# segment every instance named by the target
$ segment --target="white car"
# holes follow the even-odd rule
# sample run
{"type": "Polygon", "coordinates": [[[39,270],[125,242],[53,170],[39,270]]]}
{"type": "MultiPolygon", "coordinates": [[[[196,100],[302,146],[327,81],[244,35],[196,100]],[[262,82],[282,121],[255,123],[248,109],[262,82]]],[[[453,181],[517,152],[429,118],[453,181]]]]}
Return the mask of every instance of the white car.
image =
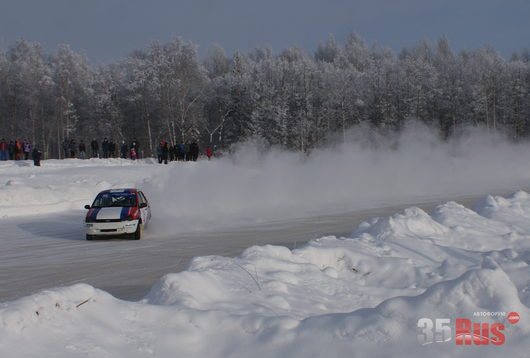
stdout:
{"type": "Polygon", "coordinates": [[[84,209],[88,209],[85,220],[86,224],[86,240],[92,240],[98,237],[107,236],[124,235],[129,238],[137,240],[141,239],[143,227],[147,225],[151,217],[151,212],[149,203],[143,193],[138,189],[111,189],[100,192],[96,197],[92,205],[86,205],[84,209]]]}

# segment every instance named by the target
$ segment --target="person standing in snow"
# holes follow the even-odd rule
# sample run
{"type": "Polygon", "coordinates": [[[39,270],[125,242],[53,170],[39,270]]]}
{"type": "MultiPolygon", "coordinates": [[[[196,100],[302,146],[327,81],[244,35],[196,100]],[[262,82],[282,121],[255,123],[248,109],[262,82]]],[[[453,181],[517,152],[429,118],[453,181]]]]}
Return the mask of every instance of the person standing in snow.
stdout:
{"type": "Polygon", "coordinates": [[[98,158],[99,154],[99,146],[98,142],[96,138],[93,138],[90,145],[91,145],[91,157],[94,158],[98,158]]]}
{"type": "Polygon", "coordinates": [[[26,139],[24,139],[22,144],[24,160],[29,160],[31,151],[31,146],[28,140],[26,139]]]}
{"type": "Polygon", "coordinates": [[[70,142],[69,147],[70,153],[70,157],[72,158],[76,158],[76,155],[77,147],[75,139],[71,139],[70,142]]]}
{"type": "Polygon", "coordinates": [[[17,138],[17,140],[15,140],[15,160],[21,160],[22,158],[22,147],[20,142],[17,138]]]}
{"type": "Polygon", "coordinates": [[[198,160],[199,152],[199,146],[196,141],[193,141],[190,146],[191,155],[191,159],[192,161],[196,161],[198,160]]]}
{"type": "Polygon", "coordinates": [[[161,164],[162,162],[162,152],[163,142],[160,142],[157,148],[157,155],[158,163],[161,164]]]}
{"type": "Polygon", "coordinates": [[[32,153],[32,157],[34,164],[34,166],[40,166],[40,163],[42,155],[41,151],[35,146],[32,153]]]}
{"type": "Polygon", "coordinates": [[[168,158],[169,152],[168,143],[165,141],[163,141],[162,152],[162,160],[167,166],[168,162],[168,158]]]}
{"type": "Polygon", "coordinates": [[[169,146],[169,161],[171,162],[175,160],[176,150],[176,146],[175,146],[171,144],[169,146]]]}
{"type": "Polygon", "coordinates": [[[86,157],[86,147],[83,140],[80,140],[79,147],[78,146],[79,152],[79,158],[81,159],[85,159],[86,157]]]}
{"type": "Polygon", "coordinates": [[[206,153],[208,160],[211,160],[211,158],[213,155],[213,151],[211,147],[209,146],[207,146],[206,149],[206,153]]]}
{"type": "Polygon", "coordinates": [[[181,141],[181,142],[178,146],[177,160],[182,161],[186,160],[185,159],[186,154],[186,150],[185,145],[183,141],[181,141]]]}
{"type": "Polygon", "coordinates": [[[7,161],[9,157],[8,144],[4,138],[2,138],[2,140],[0,142],[0,160],[3,161],[7,161]]]}
{"type": "Polygon", "coordinates": [[[131,158],[134,162],[137,158],[137,156],[136,149],[134,147],[131,147],[131,158]]]}
{"type": "Polygon", "coordinates": [[[132,142],[131,143],[130,147],[135,149],[136,154],[137,158],[140,153],[139,150],[140,148],[140,144],[136,137],[134,137],[132,142]]]}
{"type": "Polygon", "coordinates": [[[126,159],[128,158],[128,147],[124,140],[122,140],[122,144],[120,150],[121,158],[126,159]]]}
{"type": "Polygon", "coordinates": [[[103,158],[106,159],[109,157],[109,142],[107,138],[105,137],[102,143],[102,146],[103,158]]]}
{"type": "Polygon", "coordinates": [[[15,143],[11,140],[9,143],[8,147],[9,159],[10,160],[15,160],[15,156],[16,150],[15,143]]]}
{"type": "Polygon", "coordinates": [[[62,143],[62,147],[64,155],[64,159],[68,158],[70,146],[70,143],[68,139],[66,137],[62,143]]]}
{"type": "Polygon", "coordinates": [[[111,137],[109,144],[109,157],[111,158],[115,158],[116,156],[116,145],[113,139],[111,137]]]}

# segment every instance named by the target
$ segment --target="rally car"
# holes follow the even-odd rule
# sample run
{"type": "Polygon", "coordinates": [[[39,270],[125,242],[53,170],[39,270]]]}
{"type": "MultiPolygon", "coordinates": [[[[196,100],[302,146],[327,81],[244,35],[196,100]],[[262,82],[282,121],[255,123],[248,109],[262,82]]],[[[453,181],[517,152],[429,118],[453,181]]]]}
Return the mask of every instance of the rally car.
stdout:
{"type": "Polygon", "coordinates": [[[92,205],[86,205],[85,207],[88,211],[85,218],[86,226],[86,240],[92,240],[97,237],[118,235],[137,240],[141,238],[143,227],[147,225],[151,217],[151,213],[150,206],[143,192],[136,189],[128,188],[130,189],[111,189],[100,192],[96,197],[92,205]]]}

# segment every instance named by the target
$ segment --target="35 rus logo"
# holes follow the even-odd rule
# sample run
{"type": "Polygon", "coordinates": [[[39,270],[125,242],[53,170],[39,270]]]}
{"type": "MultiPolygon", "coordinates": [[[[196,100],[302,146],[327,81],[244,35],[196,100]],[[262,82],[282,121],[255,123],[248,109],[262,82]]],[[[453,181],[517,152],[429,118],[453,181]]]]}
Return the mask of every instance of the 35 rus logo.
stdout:
{"type": "MultiPolygon", "coordinates": [[[[465,318],[458,318],[455,322],[455,341],[456,345],[486,345],[490,344],[498,346],[505,344],[506,338],[503,332],[505,328],[504,324],[500,323],[474,323],[470,320],[465,318]]],[[[447,318],[439,318],[434,320],[427,318],[420,318],[417,325],[421,332],[417,337],[419,343],[423,345],[430,344],[435,342],[440,343],[448,342],[452,340],[452,332],[451,319],[447,318]]],[[[519,319],[518,313],[512,312],[508,317],[509,323],[516,323],[519,319]]]]}

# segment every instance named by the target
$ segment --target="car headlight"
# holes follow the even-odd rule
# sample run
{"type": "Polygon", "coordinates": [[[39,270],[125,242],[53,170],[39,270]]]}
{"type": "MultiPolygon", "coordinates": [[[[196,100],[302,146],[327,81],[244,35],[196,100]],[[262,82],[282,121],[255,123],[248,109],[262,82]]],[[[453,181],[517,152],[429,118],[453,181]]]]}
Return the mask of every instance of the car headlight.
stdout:
{"type": "Polygon", "coordinates": [[[122,220],[126,221],[130,221],[134,220],[133,216],[129,215],[130,216],[127,216],[122,220]]]}
{"type": "Polygon", "coordinates": [[[92,223],[96,222],[96,219],[94,219],[90,217],[86,217],[85,220],[86,223],[92,223]]]}

